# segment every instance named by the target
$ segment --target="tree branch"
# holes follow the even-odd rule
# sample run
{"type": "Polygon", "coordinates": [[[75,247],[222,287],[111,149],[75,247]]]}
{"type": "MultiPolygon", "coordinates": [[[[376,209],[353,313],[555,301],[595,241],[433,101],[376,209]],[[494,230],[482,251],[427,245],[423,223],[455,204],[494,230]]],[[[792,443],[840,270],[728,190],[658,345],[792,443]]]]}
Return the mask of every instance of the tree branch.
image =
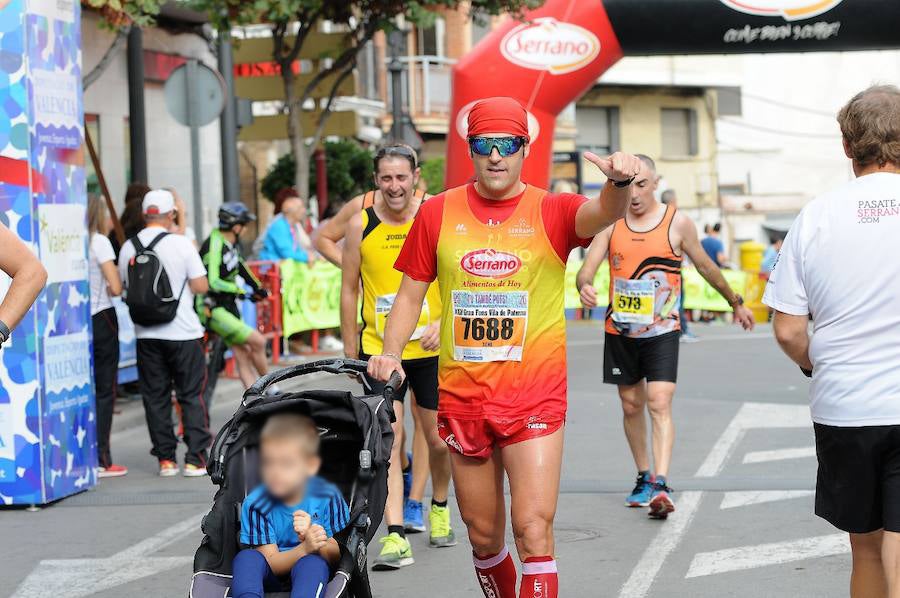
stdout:
{"type": "Polygon", "coordinates": [[[312,142],[312,147],[316,147],[321,139],[328,119],[332,113],[331,108],[339,88],[346,78],[352,74],[356,64],[355,58],[338,77],[330,90],[329,96],[318,120],[312,142]]]}
{"type": "Polygon", "coordinates": [[[357,56],[363,47],[374,35],[378,29],[374,23],[370,22],[361,29],[363,33],[359,38],[355,40],[355,44],[346,50],[334,61],[330,67],[317,73],[305,87],[303,91],[296,101],[301,105],[306,101],[317,86],[325,79],[335,73],[341,72],[350,65],[355,65],[357,56]]]}
{"type": "Polygon", "coordinates": [[[300,24],[300,27],[297,33],[293,47],[291,49],[289,58],[291,64],[297,60],[307,37],[321,15],[321,9],[304,15],[300,13],[297,17],[300,24]]]}
{"type": "Polygon", "coordinates": [[[127,39],[128,33],[130,32],[132,25],[127,25],[118,29],[115,37],[109,47],[99,61],[83,78],[83,89],[85,90],[97,80],[101,77],[116,55],[122,48],[127,39]]]}

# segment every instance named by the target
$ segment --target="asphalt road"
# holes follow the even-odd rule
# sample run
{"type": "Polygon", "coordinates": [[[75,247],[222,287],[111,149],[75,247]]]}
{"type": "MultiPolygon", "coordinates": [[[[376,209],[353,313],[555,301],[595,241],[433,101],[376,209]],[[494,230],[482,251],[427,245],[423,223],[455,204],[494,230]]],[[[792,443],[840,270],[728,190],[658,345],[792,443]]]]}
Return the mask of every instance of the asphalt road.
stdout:
{"type": "MultiPolygon", "coordinates": [[[[636,473],[621,430],[621,414],[614,388],[601,385],[602,339],[598,322],[570,325],[570,406],[565,467],[556,527],[562,596],[657,597],[845,597],[851,563],[845,537],[812,514],[815,467],[812,432],[806,405],[806,380],[777,350],[767,327],[748,334],[729,326],[698,327],[702,342],[682,346],[681,375],[675,403],[676,453],[670,479],[678,509],[666,522],[650,521],[642,510],[624,508],[623,501],[636,473]]],[[[20,598],[98,596],[184,597],[190,582],[192,554],[200,539],[199,519],[208,508],[213,489],[208,479],[157,479],[139,406],[126,405],[117,421],[113,441],[114,457],[132,469],[127,478],[103,481],[98,488],[35,512],[0,509],[0,595],[20,598]]],[[[416,565],[397,572],[371,574],[376,596],[430,596],[452,598],[479,597],[462,528],[455,519],[462,543],[453,549],[429,550],[425,536],[413,537],[416,565]]],[[[222,382],[213,410],[215,427],[221,425],[240,399],[235,382],[222,382]]]]}

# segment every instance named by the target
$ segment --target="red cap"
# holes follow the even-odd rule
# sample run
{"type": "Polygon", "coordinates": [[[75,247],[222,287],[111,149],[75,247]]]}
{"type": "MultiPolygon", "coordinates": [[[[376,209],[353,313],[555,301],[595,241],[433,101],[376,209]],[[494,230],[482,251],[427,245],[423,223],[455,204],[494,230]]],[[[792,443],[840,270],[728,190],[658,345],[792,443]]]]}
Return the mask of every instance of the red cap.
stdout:
{"type": "Polygon", "coordinates": [[[529,138],[527,112],[519,101],[510,97],[497,96],[478,101],[469,112],[467,137],[477,136],[489,133],[505,133],[513,136],[529,138]]]}

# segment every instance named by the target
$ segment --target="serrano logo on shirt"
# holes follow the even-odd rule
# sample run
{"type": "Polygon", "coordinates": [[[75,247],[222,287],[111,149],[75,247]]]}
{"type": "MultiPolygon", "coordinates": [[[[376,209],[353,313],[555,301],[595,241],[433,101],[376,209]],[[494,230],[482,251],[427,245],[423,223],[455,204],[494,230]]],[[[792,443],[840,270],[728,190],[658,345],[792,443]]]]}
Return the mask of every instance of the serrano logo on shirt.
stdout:
{"type": "Polygon", "coordinates": [[[490,278],[503,278],[513,275],[521,268],[522,262],[520,258],[512,254],[491,249],[479,249],[465,254],[461,260],[461,267],[467,272],[475,276],[490,278]]]}

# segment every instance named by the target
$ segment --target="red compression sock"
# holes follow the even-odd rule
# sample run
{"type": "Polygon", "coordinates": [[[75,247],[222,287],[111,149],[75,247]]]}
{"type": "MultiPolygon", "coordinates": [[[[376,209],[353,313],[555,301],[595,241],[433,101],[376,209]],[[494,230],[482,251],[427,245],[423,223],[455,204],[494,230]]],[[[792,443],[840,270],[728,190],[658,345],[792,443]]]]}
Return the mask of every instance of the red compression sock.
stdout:
{"type": "Polygon", "coordinates": [[[516,598],[517,572],[513,560],[508,550],[505,546],[502,551],[496,555],[480,556],[473,553],[473,558],[478,582],[486,598],[516,598]]]}
{"type": "Polygon", "coordinates": [[[519,598],[558,598],[558,578],[556,561],[551,556],[527,558],[523,564],[523,574],[519,598]]]}

